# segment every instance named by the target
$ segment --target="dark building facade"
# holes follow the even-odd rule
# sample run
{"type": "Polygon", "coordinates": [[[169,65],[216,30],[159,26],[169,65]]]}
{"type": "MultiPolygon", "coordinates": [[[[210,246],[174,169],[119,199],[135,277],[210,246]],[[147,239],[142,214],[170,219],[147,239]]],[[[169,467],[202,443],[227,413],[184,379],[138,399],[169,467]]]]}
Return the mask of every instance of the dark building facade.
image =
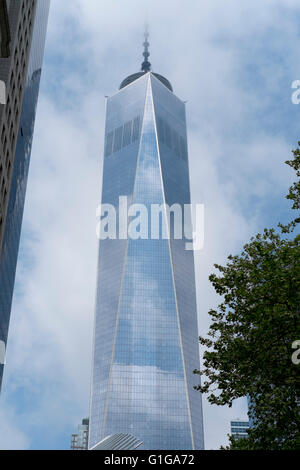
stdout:
{"type": "MultiPolygon", "coordinates": [[[[6,91],[6,103],[0,106],[0,342],[1,350],[5,351],[7,341],[14,285],[22,221],[35,118],[44,50],[50,0],[12,0],[6,3],[10,39],[7,43],[6,52],[8,56],[0,58],[0,80],[5,83],[6,91]]],[[[4,360],[0,356],[0,390],[1,388],[4,364],[4,360]]]]}
{"type": "Polygon", "coordinates": [[[8,14],[11,0],[0,0],[0,58],[5,58],[9,57],[10,53],[10,42],[11,38],[10,33],[9,18],[8,14]]]}

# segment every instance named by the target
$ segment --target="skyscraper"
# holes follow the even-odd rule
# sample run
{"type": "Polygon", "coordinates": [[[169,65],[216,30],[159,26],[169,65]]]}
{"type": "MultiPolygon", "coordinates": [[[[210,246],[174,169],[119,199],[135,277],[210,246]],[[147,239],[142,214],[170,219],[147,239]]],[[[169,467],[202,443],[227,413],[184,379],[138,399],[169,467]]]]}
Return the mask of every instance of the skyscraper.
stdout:
{"type": "MultiPolygon", "coordinates": [[[[127,433],[143,441],[142,449],[204,449],[201,395],[192,388],[198,380],[192,372],[199,368],[199,352],[193,251],[186,250],[186,238],[176,239],[169,219],[168,226],[170,237],[142,237],[135,239],[131,237],[106,238],[100,241],[99,250],[91,395],[89,449],[107,436],[120,433],[127,433]]],[[[116,208],[118,229],[122,209],[118,206],[120,196],[126,196],[130,204],[138,204],[150,210],[151,205],[167,206],[190,204],[190,188],[186,128],[185,105],[173,92],[170,82],[161,75],[150,71],[148,34],[146,36],[142,71],[125,78],[117,93],[107,99],[102,199],[102,204],[110,204],[116,208]]],[[[162,219],[167,220],[166,210],[162,208],[162,219]]]]}
{"type": "MultiPolygon", "coordinates": [[[[7,13],[5,26],[9,26],[9,37],[8,30],[0,36],[5,38],[4,57],[0,58],[0,80],[6,84],[6,105],[0,105],[0,271],[0,351],[5,351],[8,333],[13,292],[23,213],[34,126],[44,49],[50,0],[19,0],[17,1],[7,1],[1,5],[7,13]]],[[[1,389],[4,361],[1,353],[0,362],[0,389],[1,389]]]]}

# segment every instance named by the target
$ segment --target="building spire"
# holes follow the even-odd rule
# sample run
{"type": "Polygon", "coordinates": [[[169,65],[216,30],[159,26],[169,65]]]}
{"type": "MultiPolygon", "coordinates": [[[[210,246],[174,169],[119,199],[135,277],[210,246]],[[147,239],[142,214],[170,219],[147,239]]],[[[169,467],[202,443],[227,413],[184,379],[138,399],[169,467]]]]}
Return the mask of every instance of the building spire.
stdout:
{"type": "Polygon", "coordinates": [[[148,24],[146,22],[145,29],[145,36],[144,34],[145,40],[143,44],[144,46],[144,53],[143,51],[144,60],[142,64],[141,70],[145,73],[150,71],[151,69],[151,64],[148,60],[148,59],[150,55],[148,48],[149,48],[149,44],[148,40],[149,36],[148,28],[148,24]]]}
{"type": "MultiPolygon", "coordinates": [[[[149,36],[148,23],[146,20],[145,24],[144,41],[143,45],[144,49],[143,53],[144,59],[143,63],[141,65],[141,71],[132,74],[126,77],[122,82],[119,88],[120,89],[125,87],[139,78],[143,76],[147,73],[151,71],[151,64],[149,61],[150,52],[149,51],[149,41],[148,43],[149,36]]],[[[159,80],[172,92],[173,92],[172,86],[168,80],[163,76],[156,73],[152,72],[155,77],[159,80]]]]}

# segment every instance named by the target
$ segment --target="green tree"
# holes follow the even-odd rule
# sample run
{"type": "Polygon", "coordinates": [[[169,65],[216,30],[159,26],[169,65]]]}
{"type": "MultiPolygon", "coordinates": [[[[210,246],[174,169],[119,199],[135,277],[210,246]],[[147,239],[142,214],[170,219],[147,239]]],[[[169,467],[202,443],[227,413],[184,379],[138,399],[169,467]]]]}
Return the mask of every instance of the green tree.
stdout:
{"type": "MultiPolygon", "coordinates": [[[[263,234],[259,234],[248,242],[239,256],[229,256],[226,266],[214,265],[220,274],[212,274],[209,278],[215,290],[222,298],[222,302],[217,308],[209,311],[211,322],[207,338],[199,337],[200,343],[206,347],[203,358],[203,369],[194,373],[206,376],[203,385],[194,388],[203,393],[208,393],[208,399],[211,404],[232,406],[233,400],[247,395],[251,399],[250,411],[253,422],[253,428],[249,430],[248,438],[239,440],[230,439],[230,449],[300,449],[300,366],[292,362],[292,345],[295,340],[300,340],[300,235],[291,234],[300,221],[299,214],[288,226],[280,225],[282,233],[276,233],[274,229],[265,229],[263,234]],[[284,234],[289,233],[289,238],[284,234]]],[[[293,151],[294,158],[286,163],[296,171],[297,180],[290,189],[287,198],[293,201],[293,210],[300,210],[300,149],[293,151]]]]}
{"type": "MultiPolygon", "coordinates": [[[[300,210],[300,150],[299,145],[300,147],[300,142],[299,140],[297,149],[292,151],[294,159],[284,162],[296,171],[296,177],[299,179],[289,188],[289,194],[285,197],[293,202],[292,209],[298,211],[300,210]]],[[[293,230],[300,221],[299,213],[298,215],[291,223],[286,226],[279,224],[281,228],[283,233],[287,233],[293,230]]]]}

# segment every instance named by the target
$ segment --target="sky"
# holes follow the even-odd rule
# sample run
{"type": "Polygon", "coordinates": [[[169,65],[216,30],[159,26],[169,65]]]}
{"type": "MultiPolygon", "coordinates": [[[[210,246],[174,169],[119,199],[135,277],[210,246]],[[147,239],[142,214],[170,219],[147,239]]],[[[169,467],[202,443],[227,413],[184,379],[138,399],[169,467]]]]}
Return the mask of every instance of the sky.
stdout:
{"type": "MultiPolygon", "coordinates": [[[[195,254],[199,333],[206,336],[209,326],[208,310],[221,302],[207,278],[214,270],[214,263],[225,264],[228,254],[238,254],[249,238],[264,229],[291,220],[290,203],[284,199],[295,175],[285,163],[300,139],[299,124],[300,105],[292,104],[292,82],[300,78],[300,5],[298,0],[201,0],[173,1],[117,0],[51,0],[49,22],[28,184],[4,377],[0,405],[0,449],[69,449],[71,437],[81,420],[88,415],[97,259],[96,212],[101,193],[105,112],[105,95],[114,95],[124,77],[139,70],[142,60],[143,28],[147,17],[150,31],[150,60],[153,70],[169,79],[177,96],[186,102],[192,202],[205,204],[205,237],[203,249],[195,254]]],[[[212,406],[203,396],[205,449],[218,449],[227,443],[231,419],[247,419],[246,399],[239,399],[232,408],[212,406]]]]}

